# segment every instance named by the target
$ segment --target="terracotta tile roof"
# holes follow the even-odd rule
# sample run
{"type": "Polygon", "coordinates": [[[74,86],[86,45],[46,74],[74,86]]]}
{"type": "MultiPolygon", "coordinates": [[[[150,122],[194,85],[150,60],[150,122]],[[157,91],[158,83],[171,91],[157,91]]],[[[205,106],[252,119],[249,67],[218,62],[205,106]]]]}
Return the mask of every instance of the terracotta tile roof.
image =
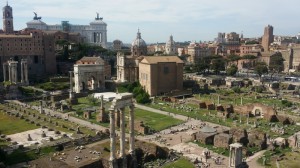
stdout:
{"type": "Polygon", "coordinates": [[[86,57],[86,56],[82,58],[75,63],[78,64],[103,64],[105,63],[103,59],[100,57],[86,57]]]}
{"type": "Polygon", "coordinates": [[[22,35],[8,34],[0,34],[0,37],[3,38],[32,38],[32,36],[30,35],[22,35]]]}
{"type": "Polygon", "coordinates": [[[144,56],[144,58],[141,62],[141,63],[152,64],[156,64],[160,62],[169,62],[184,63],[178,56],[144,56]]]}

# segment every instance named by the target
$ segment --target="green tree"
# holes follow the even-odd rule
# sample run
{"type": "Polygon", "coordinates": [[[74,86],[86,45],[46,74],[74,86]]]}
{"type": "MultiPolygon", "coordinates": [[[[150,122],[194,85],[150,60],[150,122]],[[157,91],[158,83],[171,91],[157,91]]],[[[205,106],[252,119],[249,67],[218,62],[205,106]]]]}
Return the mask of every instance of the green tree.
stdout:
{"type": "Polygon", "coordinates": [[[279,73],[279,72],[283,71],[284,67],[283,63],[284,61],[283,57],[282,57],[281,53],[276,53],[275,55],[270,58],[269,72],[271,73],[271,80],[272,78],[275,73],[279,73]]]}
{"type": "Polygon", "coordinates": [[[245,44],[248,45],[255,44],[259,44],[259,42],[257,41],[251,40],[253,41],[246,41],[245,44]]]}
{"type": "Polygon", "coordinates": [[[244,60],[248,60],[247,61],[244,65],[247,70],[247,77],[248,75],[249,69],[253,66],[254,62],[253,64],[253,59],[254,61],[257,57],[253,55],[245,55],[241,58],[244,60]]]}
{"type": "Polygon", "coordinates": [[[254,68],[255,74],[256,72],[259,76],[260,79],[262,75],[266,73],[268,73],[268,68],[265,62],[257,62],[254,68]]]}
{"type": "Polygon", "coordinates": [[[219,71],[225,70],[225,60],[222,58],[215,58],[217,59],[212,59],[211,64],[211,66],[210,66],[212,70],[213,70],[215,74],[219,74],[221,72],[219,71]]]}
{"type": "Polygon", "coordinates": [[[141,83],[136,82],[136,84],[132,83],[134,84],[130,87],[134,87],[133,91],[133,95],[135,98],[137,102],[138,103],[145,104],[150,102],[151,101],[150,98],[149,94],[146,92],[140,84],[141,83]]]}
{"type": "Polygon", "coordinates": [[[233,64],[234,65],[232,65],[228,68],[226,70],[226,74],[230,76],[234,76],[237,72],[238,70],[237,66],[233,64]]]}
{"type": "Polygon", "coordinates": [[[137,103],[146,104],[146,103],[150,103],[150,98],[149,94],[144,91],[145,92],[143,92],[139,94],[138,95],[136,98],[137,103]]]}
{"type": "Polygon", "coordinates": [[[133,92],[134,89],[138,87],[140,87],[140,86],[139,82],[135,82],[128,84],[127,88],[129,92],[133,92]]]}
{"type": "Polygon", "coordinates": [[[236,65],[238,65],[238,61],[242,58],[240,56],[236,55],[229,55],[228,57],[227,55],[227,60],[230,62],[236,62],[236,65]]]}
{"type": "Polygon", "coordinates": [[[56,56],[58,60],[60,60],[64,61],[68,60],[70,55],[69,50],[69,48],[70,42],[66,40],[57,40],[56,43],[56,45],[60,46],[60,49],[56,51],[56,56]]]}
{"type": "Polygon", "coordinates": [[[98,99],[93,96],[95,95],[91,95],[87,96],[88,101],[91,102],[92,105],[97,105],[98,101],[98,99]]]}
{"type": "Polygon", "coordinates": [[[209,68],[209,64],[207,64],[203,61],[205,60],[201,60],[201,61],[195,64],[194,64],[193,68],[197,73],[201,74],[205,74],[205,70],[209,68]]]}

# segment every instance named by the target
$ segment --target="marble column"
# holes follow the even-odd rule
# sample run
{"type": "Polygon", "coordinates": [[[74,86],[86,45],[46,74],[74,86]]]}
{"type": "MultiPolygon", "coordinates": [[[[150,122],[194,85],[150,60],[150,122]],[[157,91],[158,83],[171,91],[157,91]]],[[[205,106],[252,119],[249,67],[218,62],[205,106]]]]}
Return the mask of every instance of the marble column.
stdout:
{"type": "Polygon", "coordinates": [[[243,97],[241,97],[241,105],[243,105],[243,97]]]}
{"type": "Polygon", "coordinates": [[[12,82],[12,68],[10,62],[8,64],[8,77],[10,82],[12,82]]]}
{"type": "Polygon", "coordinates": [[[103,95],[101,95],[100,100],[100,108],[103,109],[103,95]]]}
{"type": "Polygon", "coordinates": [[[218,95],[218,100],[217,105],[220,105],[220,95],[218,95]]]}
{"type": "Polygon", "coordinates": [[[7,64],[5,62],[3,65],[3,81],[6,81],[7,80],[6,77],[7,64]]]}
{"type": "Polygon", "coordinates": [[[118,127],[119,129],[120,125],[120,112],[121,111],[117,110],[115,111],[116,115],[115,118],[116,116],[115,123],[116,127],[118,127]]]}
{"type": "Polygon", "coordinates": [[[240,166],[242,163],[242,145],[239,143],[233,143],[235,144],[230,144],[229,162],[229,168],[234,168],[240,166]]]}
{"type": "Polygon", "coordinates": [[[133,103],[130,107],[130,124],[129,122],[130,126],[130,131],[129,144],[130,142],[129,147],[129,153],[130,153],[132,158],[132,162],[131,166],[134,168],[138,167],[137,166],[137,163],[135,153],[135,141],[134,126],[134,107],[133,103]]]}
{"type": "Polygon", "coordinates": [[[14,62],[13,65],[13,82],[16,83],[18,82],[17,71],[17,63],[19,62],[14,62]]]}
{"type": "Polygon", "coordinates": [[[21,63],[21,83],[24,83],[24,62],[22,58],[21,63]]]}
{"type": "Polygon", "coordinates": [[[28,75],[28,64],[26,59],[24,62],[24,79],[26,84],[29,84],[28,75]]]}
{"type": "Polygon", "coordinates": [[[73,91],[73,82],[72,78],[73,74],[72,76],[73,72],[74,71],[69,71],[70,77],[70,88],[69,95],[69,99],[73,99],[74,98],[73,91]]]}
{"type": "Polygon", "coordinates": [[[120,111],[120,155],[119,155],[123,162],[122,163],[123,166],[121,167],[125,168],[127,167],[127,163],[125,151],[125,137],[126,139],[125,134],[125,108],[121,108],[120,111]]]}
{"type": "Polygon", "coordinates": [[[43,114],[44,113],[42,104],[42,100],[40,100],[40,114],[43,114]]]}
{"type": "Polygon", "coordinates": [[[17,61],[13,61],[12,58],[9,62],[8,60],[9,72],[9,81],[12,83],[17,83],[17,64],[18,62],[17,61]]]}
{"type": "Polygon", "coordinates": [[[106,116],[104,105],[103,99],[103,95],[101,95],[100,102],[100,107],[99,114],[98,114],[96,119],[98,123],[99,122],[104,122],[108,121],[107,117],[106,116]]]}
{"type": "Polygon", "coordinates": [[[110,110],[110,153],[109,164],[110,168],[116,168],[116,159],[115,152],[116,148],[115,131],[115,113],[114,109],[110,109],[109,112],[110,110]]]}

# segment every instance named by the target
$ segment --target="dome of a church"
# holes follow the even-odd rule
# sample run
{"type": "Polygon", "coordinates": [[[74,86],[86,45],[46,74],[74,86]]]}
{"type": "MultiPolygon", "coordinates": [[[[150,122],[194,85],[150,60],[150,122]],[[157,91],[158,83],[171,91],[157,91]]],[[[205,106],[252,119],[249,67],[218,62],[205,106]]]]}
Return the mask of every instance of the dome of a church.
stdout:
{"type": "Polygon", "coordinates": [[[137,47],[147,46],[145,41],[141,38],[141,34],[138,29],[137,37],[136,38],[132,43],[132,47],[136,46],[137,47]]]}
{"type": "Polygon", "coordinates": [[[171,35],[169,40],[166,42],[166,46],[170,46],[175,45],[175,41],[173,40],[173,36],[171,35]]]}

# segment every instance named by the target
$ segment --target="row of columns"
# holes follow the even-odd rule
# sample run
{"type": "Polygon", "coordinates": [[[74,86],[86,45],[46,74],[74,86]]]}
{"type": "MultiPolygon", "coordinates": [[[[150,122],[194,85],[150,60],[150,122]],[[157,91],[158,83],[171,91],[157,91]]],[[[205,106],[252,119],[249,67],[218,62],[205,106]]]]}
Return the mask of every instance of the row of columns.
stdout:
{"type": "MultiPolygon", "coordinates": [[[[122,160],[122,162],[123,168],[127,168],[127,162],[125,150],[125,108],[123,107],[124,108],[114,109],[110,109],[110,160],[109,158],[110,164],[110,168],[116,168],[118,167],[118,163],[116,161],[116,132],[115,134],[116,126],[115,113],[119,113],[120,115],[120,152],[119,156],[122,160]]],[[[129,144],[129,153],[131,154],[133,162],[131,163],[136,163],[136,159],[134,149],[134,144],[135,140],[134,135],[134,107],[135,106],[131,105],[129,106],[130,110],[130,119],[129,123],[130,127],[129,144]]],[[[136,167],[136,164],[133,164],[132,167],[136,167]]]]}
{"type": "MultiPolygon", "coordinates": [[[[10,60],[3,64],[3,75],[4,81],[10,81],[12,83],[17,83],[18,81],[18,76],[17,71],[18,61],[13,61],[15,60],[11,59],[10,60]],[[7,76],[7,70],[8,72],[8,79],[7,76]]],[[[27,61],[26,59],[22,59],[21,62],[21,83],[29,84],[28,77],[28,66],[27,61]]]]}
{"type": "MultiPolygon", "coordinates": [[[[217,98],[217,105],[220,105],[220,95],[218,95],[217,98]]],[[[243,97],[241,97],[240,102],[241,105],[243,105],[243,97]]],[[[234,104],[236,100],[237,99],[234,99],[234,104]]]]}

